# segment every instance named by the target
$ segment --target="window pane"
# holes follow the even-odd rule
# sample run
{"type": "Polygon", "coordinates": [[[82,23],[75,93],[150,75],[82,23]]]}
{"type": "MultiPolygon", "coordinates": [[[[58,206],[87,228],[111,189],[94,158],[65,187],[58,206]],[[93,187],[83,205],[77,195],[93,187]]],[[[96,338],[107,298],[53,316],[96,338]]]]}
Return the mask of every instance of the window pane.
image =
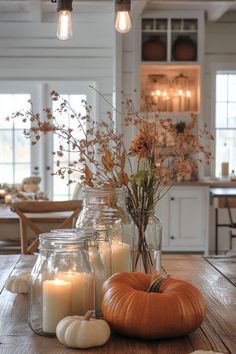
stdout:
{"type": "MultiPolygon", "coordinates": [[[[55,134],[53,136],[53,147],[54,151],[56,151],[58,150],[60,145],[62,145],[67,151],[69,146],[65,141],[66,140],[61,140],[61,138],[55,134]]],[[[62,162],[67,162],[69,159],[69,153],[67,152],[65,152],[63,156],[59,158],[57,155],[54,155],[54,162],[58,160],[60,160],[62,162]]]]}
{"type": "MultiPolygon", "coordinates": [[[[236,128],[236,103],[229,103],[228,106],[228,127],[235,128],[236,128]]],[[[235,89],[236,91],[236,86],[235,89]]]]}
{"type": "Polygon", "coordinates": [[[62,195],[67,196],[67,200],[68,198],[68,185],[67,187],[68,180],[66,176],[65,179],[61,179],[59,176],[55,175],[54,177],[53,175],[53,183],[54,195],[62,195]]]}
{"type": "MultiPolygon", "coordinates": [[[[78,180],[78,173],[74,173],[69,176],[66,173],[64,181],[59,176],[54,176],[54,185],[53,189],[54,193],[54,199],[58,200],[65,196],[62,200],[70,198],[72,198],[73,191],[74,189],[74,185],[67,185],[69,178],[78,180]]],[[[85,136],[79,128],[79,123],[77,118],[71,118],[70,116],[72,112],[66,112],[61,115],[58,112],[59,105],[57,101],[53,101],[53,112],[57,119],[57,121],[62,125],[63,123],[66,127],[74,129],[73,136],[77,138],[81,138],[85,136]]],[[[67,100],[70,104],[72,108],[77,114],[81,113],[81,115],[85,115],[85,110],[83,106],[82,100],[86,100],[86,95],[61,95],[61,97],[67,100]]],[[[71,151],[65,154],[60,160],[66,166],[68,166],[69,162],[78,159],[78,153],[71,151]]],[[[67,144],[54,134],[53,139],[53,145],[54,151],[57,150],[59,145],[63,145],[67,150],[68,148],[67,144]]],[[[58,156],[54,156],[54,166],[55,172],[57,169],[55,162],[58,160],[58,156]]],[[[85,121],[82,122],[84,129],[85,127],[85,121]]]]}
{"type": "Polygon", "coordinates": [[[216,103],[216,128],[223,127],[221,128],[227,127],[227,104],[225,103],[216,103]]]}
{"type": "Polygon", "coordinates": [[[0,117],[1,129],[7,128],[8,129],[12,127],[13,125],[13,120],[7,121],[6,120],[7,117],[11,115],[13,111],[12,108],[12,96],[14,95],[6,94],[0,94],[0,117]]]}
{"type": "Polygon", "coordinates": [[[0,183],[4,183],[13,184],[13,165],[7,164],[0,164],[0,172],[1,170],[0,177],[0,183]]]}
{"type": "Polygon", "coordinates": [[[233,102],[232,101],[236,102],[236,75],[228,75],[228,101],[229,101],[233,102]]]}
{"type": "Polygon", "coordinates": [[[8,129],[12,128],[13,124],[18,128],[27,128],[29,127],[29,123],[22,123],[22,117],[20,118],[11,119],[7,122],[6,119],[9,115],[10,118],[12,114],[23,109],[26,110],[30,109],[30,105],[27,101],[31,98],[29,94],[0,94],[0,119],[1,129],[8,129]]]}
{"type": "Polygon", "coordinates": [[[21,130],[19,131],[15,131],[15,161],[18,162],[26,162],[30,163],[30,140],[26,138],[21,130]]]}
{"type": "Polygon", "coordinates": [[[227,101],[227,75],[225,75],[217,74],[216,79],[216,101],[227,101]]]}
{"type": "Polygon", "coordinates": [[[0,133],[0,162],[3,163],[1,162],[13,163],[13,142],[12,135],[13,137],[12,131],[6,130],[1,130],[0,133]]]}
{"type": "Polygon", "coordinates": [[[29,177],[31,173],[30,168],[30,164],[15,164],[15,183],[21,183],[22,181],[25,177],[29,177]]]}
{"type": "MultiPolygon", "coordinates": [[[[77,113],[81,113],[81,115],[85,115],[85,110],[83,106],[82,100],[86,101],[86,96],[84,95],[71,95],[70,97],[70,101],[71,105],[77,113]]],[[[78,123],[76,119],[70,119],[70,127],[74,129],[77,129],[78,125],[78,123]]],[[[84,122],[82,122],[83,124],[84,126],[84,122]]]]}
{"type": "Polygon", "coordinates": [[[236,162],[235,158],[236,154],[236,130],[227,130],[221,129],[223,130],[216,130],[216,176],[220,177],[221,175],[221,163],[224,162],[229,162],[229,172],[233,171],[231,170],[236,170],[236,162]]]}
{"type": "MultiPolygon", "coordinates": [[[[22,109],[26,110],[30,110],[30,103],[28,102],[30,99],[31,98],[29,94],[14,94],[16,95],[12,95],[12,110],[13,114],[15,112],[21,111],[22,109]]],[[[22,121],[23,117],[19,117],[14,120],[14,122],[15,128],[20,129],[30,128],[30,123],[23,123],[22,121]]]]}

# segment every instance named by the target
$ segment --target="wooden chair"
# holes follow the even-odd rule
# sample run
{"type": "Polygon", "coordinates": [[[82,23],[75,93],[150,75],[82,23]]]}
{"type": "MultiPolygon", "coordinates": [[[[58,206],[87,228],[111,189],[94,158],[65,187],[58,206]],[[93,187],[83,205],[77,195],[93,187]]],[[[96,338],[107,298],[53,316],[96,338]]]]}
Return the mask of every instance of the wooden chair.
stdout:
{"type": "MultiPolygon", "coordinates": [[[[229,250],[232,250],[233,246],[233,238],[236,238],[236,233],[235,235],[236,227],[236,222],[235,222],[233,217],[232,210],[236,208],[236,198],[234,197],[222,197],[220,198],[216,198],[215,206],[216,208],[216,236],[218,239],[218,234],[217,227],[228,227],[229,231],[229,250]],[[228,216],[229,220],[229,223],[223,224],[218,223],[218,209],[219,209],[222,208],[227,209],[228,216]]],[[[218,245],[218,241],[217,239],[217,243],[218,245]]],[[[217,251],[216,254],[218,253],[217,251]]]]}
{"type": "Polygon", "coordinates": [[[231,209],[236,207],[236,199],[234,198],[226,198],[226,201],[225,201],[228,213],[230,224],[229,230],[230,242],[230,250],[234,249],[233,248],[233,238],[236,238],[236,233],[235,235],[236,227],[236,223],[233,218],[232,211],[231,209]]]}
{"type": "MultiPolygon", "coordinates": [[[[74,228],[76,220],[82,208],[82,202],[77,200],[70,200],[68,201],[26,201],[14,203],[11,207],[11,211],[15,212],[19,216],[20,220],[20,228],[21,250],[21,254],[32,254],[38,249],[39,243],[39,234],[47,231],[44,231],[35,224],[41,222],[46,223],[49,219],[50,213],[59,213],[57,219],[63,220],[62,221],[58,228],[62,229],[67,228],[74,228]],[[37,237],[29,244],[28,232],[30,229],[37,237]],[[60,214],[64,212],[72,212],[69,216],[60,214]],[[46,219],[46,214],[48,214],[46,219]]],[[[51,218],[52,221],[56,220],[54,214],[54,218],[51,218]]]]}

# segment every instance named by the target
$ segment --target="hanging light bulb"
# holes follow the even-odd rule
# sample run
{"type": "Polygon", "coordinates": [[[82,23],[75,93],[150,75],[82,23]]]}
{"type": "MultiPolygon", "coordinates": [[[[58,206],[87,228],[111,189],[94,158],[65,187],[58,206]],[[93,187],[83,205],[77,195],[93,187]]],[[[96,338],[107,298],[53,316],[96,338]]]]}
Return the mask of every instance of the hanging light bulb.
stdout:
{"type": "MultiPolygon", "coordinates": [[[[72,22],[71,13],[73,9],[72,6],[72,1],[74,0],[57,0],[58,4],[57,6],[57,10],[59,13],[58,18],[57,31],[57,35],[58,39],[62,40],[66,40],[71,39],[73,34],[72,31],[72,22]]],[[[52,2],[56,2],[56,0],[51,0],[52,2]]]]}
{"type": "Polygon", "coordinates": [[[115,0],[115,8],[116,16],[115,27],[118,32],[122,33],[126,33],[130,31],[131,27],[131,22],[129,13],[130,9],[131,0],[115,0]]]}

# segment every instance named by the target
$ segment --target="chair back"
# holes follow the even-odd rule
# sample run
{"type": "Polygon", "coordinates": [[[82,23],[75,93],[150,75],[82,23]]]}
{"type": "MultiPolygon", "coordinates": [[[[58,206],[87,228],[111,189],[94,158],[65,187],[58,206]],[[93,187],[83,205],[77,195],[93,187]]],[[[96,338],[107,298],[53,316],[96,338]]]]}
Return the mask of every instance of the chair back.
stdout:
{"type": "Polygon", "coordinates": [[[39,234],[47,231],[41,229],[36,223],[44,223],[48,222],[51,214],[51,218],[56,220],[56,218],[61,220],[61,223],[58,228],[61,229],[70,228],[74,228],[76,220],[79,214],[82,209],[82,201],[76,200],[71,200],[67,201],[25,201],[14,203],[11,207],[11,211],[15,212],[19,216],[20,226],[21,254],[32,254],[38,249],[39,243],[39,234]],[[35,236],[34,240],[30,244],[29,240],[28,233],[29,229],[33,232],[35,236]],[[59,213],[55,215],[52,217],[52,213],[59,213]],[[65,212],[72,212],[68,213],[65,212]]]}

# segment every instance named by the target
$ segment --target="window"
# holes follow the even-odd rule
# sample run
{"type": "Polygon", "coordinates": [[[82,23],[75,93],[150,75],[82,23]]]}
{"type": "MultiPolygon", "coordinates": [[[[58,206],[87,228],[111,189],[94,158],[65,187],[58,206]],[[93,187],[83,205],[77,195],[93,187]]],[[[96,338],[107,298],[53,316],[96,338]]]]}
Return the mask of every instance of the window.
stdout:
{"type": "Polygon", "coordinates": [[[216,131],[215,138],[216,149],[215,158],[215,172],[217,177],[223,177],[231,173],[232,170],[236,171],[236,73],[223,72],[219,72],[216,76],[216,108],[215,127],[216,131]]]}
{"type": "Polygon", "coordinates": [[[16,184],[21,183],[23,178],[29,176],[31,167],[30,166],[31,155],[30,150],[30,140],[25,138],[22,130],[27,127],[25,123],[24,125],[21,118],[13,120],[6,121],[6,117],[10,115],[13,112],[25,109],[29,109],[30,107],[29,101],[31,98],[30,94],[0,94],[0,167],[1,171],[0,178],[0,183],[16,184]]]}
{"type": "MultiPolygon", "coordinates": [[[[96,87],[96,83],[87,81],[75,82],[65,82],[51,81],[47,83],[37,82],[8,82],[2,81],[0,87],[0,167],[1,171],[0,178],[0,184],[20,184],[24,178],[33,175],[41,177],[40,189],[49,199],[60,200],[71,199],[75,188],[75,184],[67,185],[68,180],[52,175],[55,170],[55,164],[56,160],[52,153],[56,148],[57,151],[58,140],[55,136],[50,134],[42,138],[36,145],[32,145],[30,139],[26,139],[23,133],[23,129],[29,127],[19,119],[6,121],[6,117],[17,111],[28,109],[30,108],[28,100],[32,101],[34,113],[42,112],[44,107],[51,107],[56,114],[56,102],[50,100],[50,93],[53,89],[69,101],[74,109],[78,112],[84,113],[81,101],[86,99],[93,108],[93,116],[96,117],[96,94],[89,86],[96,87]]],[[[58,119],[68,127],[72,127],[73,122],[68,115],[65,114],[58,119]]],[[[74,158],[73,153],[69,152],[63,161],[67,165],[70,160],[74,158]]]]}

